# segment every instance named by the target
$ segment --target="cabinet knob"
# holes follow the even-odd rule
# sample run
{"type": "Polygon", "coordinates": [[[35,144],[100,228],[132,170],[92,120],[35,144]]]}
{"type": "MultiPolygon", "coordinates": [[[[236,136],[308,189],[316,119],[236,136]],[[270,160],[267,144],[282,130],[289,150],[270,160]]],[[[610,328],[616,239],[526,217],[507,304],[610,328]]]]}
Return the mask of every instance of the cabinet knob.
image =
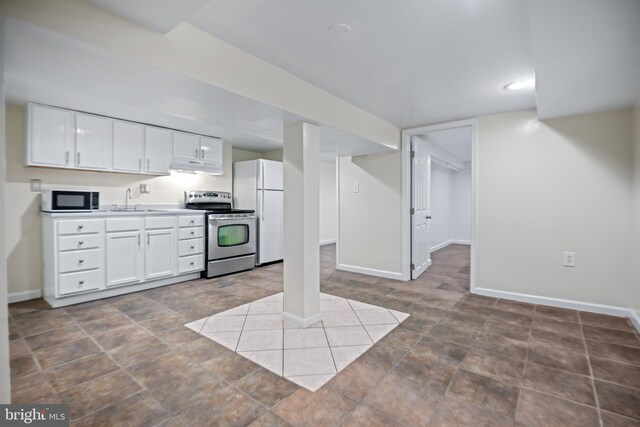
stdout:
{"type": "Polygon", "coordinates": [[[190,232],[191,235],[195,235],[195,232],[193,231],[190,232]]]}
{"type": "Polygon", "coordinates": [[[195,221],[193,220],[190,221],[191,224],[195,224],[195,221]]]}
{"type": "Polygon", "coordinates": [[[82,280],[78,282],[78,288],[82,288],[84,283],[84,281],[82,280]]]}
{"type": "Polygon", "coordinates": [[[84,244],[84,241],[79,241],[78,244],[80,246],[84,244]]]}
{"type": "Polygon", "coordinates": [[[78,230],[81,230],[85,227],[83,225],[78,225],[78,230]]]}
{"type": "Polygon", "coordinates": [[[190,249],[193,250],[195,249],[195,246],[191,246],[190,249]]]}
{"type": "Polygon", "coordinates": [[[194,262],[190,262],[190,265],[193,266],[194,264],[194,262]]]}
{"type": "Polygon", "coordinates": [[[78,262],[80,264],[81,264],[85,261],[83,259],[79,259],[78,262]]]}

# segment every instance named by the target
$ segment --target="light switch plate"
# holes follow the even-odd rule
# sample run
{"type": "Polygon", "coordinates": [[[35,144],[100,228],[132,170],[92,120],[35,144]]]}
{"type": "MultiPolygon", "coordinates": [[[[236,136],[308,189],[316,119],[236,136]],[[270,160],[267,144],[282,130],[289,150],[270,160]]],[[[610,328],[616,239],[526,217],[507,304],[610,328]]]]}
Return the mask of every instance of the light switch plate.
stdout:
{"type": "Polygon", "coordinates": [[[41,192],[41,180],[39,179],[31,179],[30,184],[30,188],[32,192],[41,192]]]}
{"type": "Polygon", "coordinates": [[[563,255],[563,265],[566,267],[575,267],[575,256],[576,256],[575,252],[564,252],[563,255]]]}
{"type": "Polygon", "coordinates": [[[148,184],[140,184],[140,193],[143,194],[149,194],[150,192],[150,185],[148,184]]]}

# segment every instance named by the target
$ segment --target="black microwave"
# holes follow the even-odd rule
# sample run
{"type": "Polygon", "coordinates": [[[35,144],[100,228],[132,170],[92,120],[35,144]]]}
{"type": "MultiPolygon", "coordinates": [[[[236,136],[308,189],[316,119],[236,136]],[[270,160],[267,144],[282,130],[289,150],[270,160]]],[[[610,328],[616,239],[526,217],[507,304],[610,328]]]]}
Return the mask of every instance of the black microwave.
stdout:
{"type": "Polygon", "coordinates": [[[46,212],[87,212],[99,210],[99,192],[86,191],[82,190],[59,190],[50,189],[43,190],[41,200],[41,211],[46,212]]]}

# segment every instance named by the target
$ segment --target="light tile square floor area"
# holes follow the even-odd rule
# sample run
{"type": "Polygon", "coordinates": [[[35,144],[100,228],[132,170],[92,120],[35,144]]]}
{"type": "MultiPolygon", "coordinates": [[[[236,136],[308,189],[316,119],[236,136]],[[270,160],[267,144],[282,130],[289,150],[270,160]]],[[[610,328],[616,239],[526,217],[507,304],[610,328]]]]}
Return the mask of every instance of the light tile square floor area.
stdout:
{"type": "Polygon", "coordinates": [[[217,342],[271,371],[311,391],[315,391],[364,353],[383,337],[408,318],[410,314],[327,294],[321,293],[320,306],[323,320],[305,329],[283,320],[283,292],[186,324],[185,326],[212,340],[217,342]]]}

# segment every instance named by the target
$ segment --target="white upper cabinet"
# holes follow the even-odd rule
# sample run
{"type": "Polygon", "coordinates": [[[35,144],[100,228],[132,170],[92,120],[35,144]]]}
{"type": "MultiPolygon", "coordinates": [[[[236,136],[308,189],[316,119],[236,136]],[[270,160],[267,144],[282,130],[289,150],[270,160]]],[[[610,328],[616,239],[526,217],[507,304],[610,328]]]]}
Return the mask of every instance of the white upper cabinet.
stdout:
{"type": "Polygon", "coordinates": [[[28,107],[28,127],[25,162],[27,166],[42,166],[156,175],[168,175],[173,161],[177,161],[175,168],[187,170],[191,169],[214,173],[222,173],[223,143],[221,139],[147,125],[139,123],[30,103],[28,107]]]}
{"type": "Polygon", "coordinates": [[[113,120],[113,169],[118,171],[139,172],[143,171],[143,165],[145,137],[145,132],[144,125],[136,123],[113,120]]]}
{"type": "Polygon", "coordinates": [[[212,162],[222,162],[222,140],[213,138],[205,137],[200,137],[200,146],[201,150],[200,155],[200,159],[205,161],[212,162]]]}
{"type": "Polygon", "coordinates": [[[100,169],[111,169],[112,137],[112,120],[108,118],[80,113],[76,113],[76,140],[75,167],[81,168],[100,169]]]}
{"type": "Polygon", "coordinates": [[[184,133],[182,132],[174,132],[173,139],[173,156],[178,158],[187,159],[199,159],[201,154],[200,145],[200,140],[198,135],[184,133]]]}
{"type": "Polygon", "coordinates": [[[174,132],[168,129],[145,126],[145,162],[144,166],[147,173],[167,175],[169,172],[169,166],[171,155],[173,136],[174,132]]]}
{"type": "Polygon", "coordinates": [[[74,150],[74,112],[60,109],[30,104],[28,113],[29,117],[27,153],[26,160],[26,165],[35,165],[65,167],[73,166],[74,150]]]}

